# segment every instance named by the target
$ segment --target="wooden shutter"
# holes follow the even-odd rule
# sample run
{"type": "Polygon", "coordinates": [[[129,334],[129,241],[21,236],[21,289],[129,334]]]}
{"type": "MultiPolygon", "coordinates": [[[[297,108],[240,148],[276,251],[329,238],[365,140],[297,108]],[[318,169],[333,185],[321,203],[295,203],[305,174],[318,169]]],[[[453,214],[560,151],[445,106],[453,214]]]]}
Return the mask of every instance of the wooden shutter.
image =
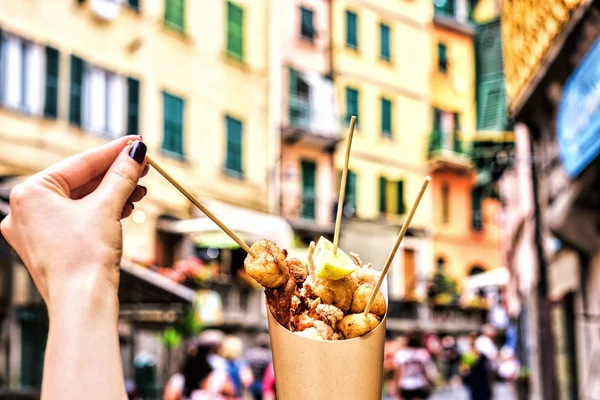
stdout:
{"type": "Polygon", "coordinates": [[[84,63],[82,59],[74,55],[71,55],[70,72],[70,92],[69,97],[70,101],[69,108],[69,122],[77,126],[81,126],[82,116],[83,81],[83,75],[84,63]]]}
{"type": "Polygon", "coordinates": [[[357,120],[356,123],[358,126],[359,118],[359,95],[358,90],[348,87],[346,89],[346,97],[347,107],[346,105],[347,112],[346,119],[348,123],[349,123],[352,116],[356,116],[357,120]]]}
{"type": "Polygon", "coordinates": [[[56,119],[58,112],[58,99],[59,77],[59,52],[57,49],[47,46],[45,50],[46,60],[45,94],[44,113],[45,117],[56,119]]]}
{"type": "Polygon", "coordinates": [[[316,215],[316,165],[313,161],[301,160],[302,182],[302,218],[315,219],[316,215]]]}
{"type": "Polygon", "coordinates": [[[447,72],[448,65],[447,50],[447,46],[443,43],[439,42],[441,43],[438,43],[438,70],[443,73],[447,72]]]}
{"type": "Polygon", "coordinates": [[[127,78],[127,135],[139,135],[139,81],[133,78],[127,78]]]}
{"type": "Polygon", "coordinates": [[[478,129],[483,130],[504,130],[506,126],[506,122],[507,108],[504,81],[501,77],[496,79],[484,79],[479,86],[478,90],[479,94],[478,99],[478,129]]]}
{"type": "Polygon", "coordinates": [[[397,214],[401,215],[405,213],[404,190],[404,182],[401,180],[396,183],[397,187],[397,214]]]}
{"type": "Polygon", "coordinates": [[[164,124],[163,133],[163,141],[162,148],[168,152],[179,155],[183,155],[183,117],[184,105],[182,99],[164,92],[163,95],[163,120],[164,124]]]}
{"type": "Polygon", "coordinates": [[[391,136],[392,130],[392,104],[390,100],[383,98],[381,100],[381,127],[382,133],[386,136],[391,136]]]}
{"type": "Polygon", "coordinates": [[[380,26],[380,57],[384,60],[389,61],[391,57],[390,52],[390,29],[388,25],[381,23],[380,26]]]}
{"type": "Polygon", "coordinates": [[[244,26],[243,28],[244,11],[241,7],[229,1],[227,4],[227,54],[231,57],[240,61],[242,61],[244,57],[243,35],[244,26]]]}
{"type": "Polygon", "coordinates": [[[165,22],[170,26],[178,30],[182,31],[184,30],[185,16],[185,0],[166,0],[165,5],[165,22]]]}
{"type": "Polygon", "coordinates": [[[242,162],[242,136],[243,126],[241,121],[230,116],[226,116],[226,134],[227,138],[226,153],[226,169],[241,174],[243,173],[242,162]]]}
{"type": "Polygon", "coordinates": [[[357,16],[354,12],[346,11],[346,45],[351,48],[358,48],[357,25],[357,16]]]}
{"type": "Polygon", "coordinates": [[[304,7],[301,7],[301,37],[309,39],[312,41],[315,35],[315,31],[313,23],[314,19],[314,15],[313,11],[304,7]]]}
{"type": "Polygon", "coordinates": [[[352,171],[348,170],[346,186],[345,191],[345,204],[351,204],[356,211],[357,199],[357,178],[356,174],[352,171]]]}
{"type": "Polygon", "coordinates": [[[379,178],[379,210],[380,214],[385,214],[387,209],[386,205],[387,201],[387,181],[385,177],[381,176],[379,178]]]}
{"type": "Polygon", "coordinates": [[[139,11],[139,0],[128,0],[127,2],[130,8],[135,9],[133,10],[139,11]]]}
{"type": "Polygon", "coordinates": [[[471,223],[473,230],[477,231],[481,231],[483,228],[482,203],[482,188],[477,187],[472,190],[471,194],[472,208],[472,223],[471,223]]]}

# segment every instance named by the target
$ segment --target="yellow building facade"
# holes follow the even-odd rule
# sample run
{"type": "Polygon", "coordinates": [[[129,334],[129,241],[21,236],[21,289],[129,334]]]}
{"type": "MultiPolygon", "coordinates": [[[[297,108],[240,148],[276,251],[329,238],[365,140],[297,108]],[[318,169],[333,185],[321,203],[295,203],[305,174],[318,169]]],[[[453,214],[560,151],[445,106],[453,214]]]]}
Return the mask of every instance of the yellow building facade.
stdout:
{"type": "MultiPolygon", "coordinates": [[[[0,27],[5,48],[16,49],[3,63],[27,66],[31,71],[22,76],[10,75],[19,68],[4,67],[4,83],[18,79],[41,99],[42,108],[33,112],[4,103],[0,110],[0,172],[2,176],[32,174],[63,158],[130,132],[142,134],[150,155],[178,180],[202,199],[213,199],[260,211],[268,211],[272,197],[270,181],[275,142],[270,139],[269,123],[268,24],[267,0],[210,1],[168,0],[125,1],[120,7],[109,2],[60,0],[31,3],[1,0],[0,27]],[[54,64],[57,95],[54,115],[47,116],[48,98],[48,51],[59,59],[54,64]],[[72,87],[78,71],[84,76],[79,78],[81,103],[72,87]],[[18,43],[32,51],[33,57],[18,53],[18,43]],[[98,105],[98,99],[104,99],[106,103],[98,105]],[[112,120],[124,121],[113,126],[112,120]],[[82,108],[73,110],[73,104],[77,104],[82,108]]],[[[143,213],[135,221],[124,221],[125,256],[153,263],[155,251],[157,219],[164,214],[178,218],[190,217],[193,211],[188,201],[153,170],[143,182],[148,188],[148,196],[136,208],[143,213]]]]}

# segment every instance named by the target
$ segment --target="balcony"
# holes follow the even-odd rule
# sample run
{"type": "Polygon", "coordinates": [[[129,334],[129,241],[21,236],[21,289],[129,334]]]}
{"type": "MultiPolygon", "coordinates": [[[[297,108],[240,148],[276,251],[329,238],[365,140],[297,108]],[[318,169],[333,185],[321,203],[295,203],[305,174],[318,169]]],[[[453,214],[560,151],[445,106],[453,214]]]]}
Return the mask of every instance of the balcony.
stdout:
{"type": "Polygon", "coordinates": [[[450,168],[459,169],[469,169],[472,167],[471,158],[471,142],[460,139],[459,132],[449,133],[445,133],[438,131],[434,131],[429,135],[429,140],[427,154],[430,165],[430,169],[450,168]]]}
{"type": "Polygon", "coordinates": [[[434,0],[434,23],[442,26],[448,28],[472,35],[474,32],[472,25],[473,19],[474,0],[434,0]]]}
{"type": "Polygon", "coordinates": [[[286,143],[291,144],[300,142],[326,149],[333,149],[341,139],[340,131],[337,127],[337,118],[331,115],[331,110],[315,110],[316,105],[311,102],[310,97],[307,93],[290,92],[287,100],[288,114],[288,121],[287,125],[282,126],[282,136],[286,143]],[[332,129],[332,120],[336,127],[332,129]]]}
{"type": "Polygon", "coordinates": [[[301,230],[323,234],[329,234],[333,233],[336,208],[335,203],[329,199],[324,198],[320,198],[313,194],[304,194],[300,195],[287,193],[283,192],[281,202],[281,215],[286,218],[295,230],[301,230]]]}
{"type": "Polygon", "coordinates": [[[442,331],[450,333],[462,333],[478,330],[486,320],[487,311],[484,309],[468,308],[464,308],[454,305],[447,305],[445,306],[406,301],[393,301],[389,301],[387,329],[395,331],[406,332],[414,330],[421,330],[442,331]]]}
{"type": "Polygon", "coordinates": [[[208,284],[207,289],[217,292],[221,298],[222,306],[222,325],[233,325],[248,328],[267,328],[267,323],[264,293],[263,289],[257,289],[240,285],[233,281],[213,281],[208,284]]]}

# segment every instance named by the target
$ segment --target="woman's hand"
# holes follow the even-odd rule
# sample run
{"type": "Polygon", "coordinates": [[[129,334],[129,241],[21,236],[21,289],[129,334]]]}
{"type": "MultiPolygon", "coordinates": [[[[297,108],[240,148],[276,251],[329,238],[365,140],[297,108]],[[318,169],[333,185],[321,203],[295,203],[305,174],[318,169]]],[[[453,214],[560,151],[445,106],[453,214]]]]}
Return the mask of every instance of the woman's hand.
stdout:
{"type": "Polygon", "coordinates": [[[139,137],[123,137],[100,147],[64,160],[33,176],[12,190],[10,198],[11,213],[0,224],[1,233],[17,252],[27,267],[48,308],[50,326],[45,358],[41,399],[80,399],[97,400],[126,398],[117,332],[119,268],[122,250],[122,232],[120,219],[132,214],[133,203],[142,199],[147,190],[136,183],[147,171],[145,160],[146,147],[139,137]],[[133,144],[127,145],[128,140],[134,140],[133,144]]]}
{"type": "Polygon", "coordinates": [[[10,196],[11,214],[2,221],[1,228],[2,234],[17,252],[27,267],[38,289],[49,308],[64,296],[72,283],[81,288],[97,287],[105,295],[117,293],[122,245],[122,232],[120,219],[133,213],[133,203],[142,199],[146,193],[146,189],[136,184],[144,172],[146,145],[137,137],[123,137],[100,147],[66,159],[33,176],[23,183],[14,187],[10,196]],[[135,140],[132,145],[127,145],[128,140],[135,140]]]}

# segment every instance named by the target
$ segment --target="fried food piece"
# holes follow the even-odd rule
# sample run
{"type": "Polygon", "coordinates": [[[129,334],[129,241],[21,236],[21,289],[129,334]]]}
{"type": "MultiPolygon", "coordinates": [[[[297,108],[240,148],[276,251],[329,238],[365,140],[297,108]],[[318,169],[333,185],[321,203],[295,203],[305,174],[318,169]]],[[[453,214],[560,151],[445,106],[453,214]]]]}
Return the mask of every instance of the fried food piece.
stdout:
{"type": "Polygon", "coordinates": [[[290,276],[294,277],[297,283],[300,284],[304,283],[307,278],[308,274],[308,268],[298,259],[294,258],[286,259],[286,262],[290,276]]]}
{"type": "Polygon", "coordinates": [[[316,280],[316,270],[313,258],[316,247],[315,242],[311,241],[309,246],[308,253],[308,270],[309,274],[310,282],[315,282],[316,280]]]}
{"type": "Polygon", "coordinates": [[[362,313],[357,314],[349,314],[342,319],[338,325],[339,329],[345,338],[348,339],[359,337],[365,335],[370,332],[378,326],[380,322],[378,318],[373,314],[369,313],[367,317],[362,313]]]}
{"type": "Polygon", "coordinates": [[[289,277],[289,271],[286,259],[286,253],[279,248],[274,242],[267,240],[259,240],[252,245],[251,249],[257,254],[256,258],[248,254],[244,262],[244,266],[247,273],[259,283],[266,288],[276,288],[286,283],[289,277]]]}
{"type": "Polygon", "coordinates": [[[320,333],[316,328],[312,327],[301,331],[293,332],[297,335],[302,336],[309,339],[316,340],[324,340],[320,333]]]}
{"type": "MultiPolygon", "coordinates": [[[[364,312],[375,286],[368,283],[362,283],[355,291],[352,298],[351,311],[353,313],[360,313],[364,312]]],[[[379,316],[384,316],[387,308],[385,299],[381,291],[378,291],[373,304],[369,312],[379,316]]]]}
{"type": "Polygon", "coordinates": [[[357,253],[349,252],[350,257],[351,257],[357,266],[361,267],[362,265],[362,261],[357,253]]]}
{"type": "Polygon", "coordinates": [[[337,327],[338,322],[344,317],[344,313],[338,308],[332,305],[326,304],[318,304],[314,311],[313,317],[326,323],[332,327],[337,327]]]}
{"type": "Polygon", "coordinates": [[[368,283],[374,286],[376,285],[379,278],[380,272],[375,270],[371,268],[371,264],[367,264],[367,265],[360,268],[353,272],[352,276],[357,284],[360,285],[364,283],[368,283]]]}
{"type": "Polygon", "coordinates": [[[266,301],[270,311],[273,316],[282,326],[287,327],[291,317],[292,299],[294,296],[296,289],[296,281],[294,277],[290,277],[286,284],[272,289],[267,288],[265,289],[266,301]]]}
{"type": "Polygon", "coordinates": [[[347,311],[351,307],[352,297],[355,288],[355,284],[352,279],[346,277],[339,280],[317,279],[317,280],[312,287],[312,291],[319,297],[320,297],[323,303],[334,305],[343,311],[347,311]]]}
{"type": "Polygon", "coordinates": [[[291,320],[290,325],[293,331],[302,331],[309,328],[314,327],[314,319],[310,317],[306,312],[302,314],[293,316],[291,320]]]}
{"type": "Polygon", "coordinates": [[[321,337],[325,340],[339,340],[342,336],[337,333],[336,333],[332,327],[326,323],[320,320],[314,320],[313,324],[314,328],[318,331],[321,337]]]}

